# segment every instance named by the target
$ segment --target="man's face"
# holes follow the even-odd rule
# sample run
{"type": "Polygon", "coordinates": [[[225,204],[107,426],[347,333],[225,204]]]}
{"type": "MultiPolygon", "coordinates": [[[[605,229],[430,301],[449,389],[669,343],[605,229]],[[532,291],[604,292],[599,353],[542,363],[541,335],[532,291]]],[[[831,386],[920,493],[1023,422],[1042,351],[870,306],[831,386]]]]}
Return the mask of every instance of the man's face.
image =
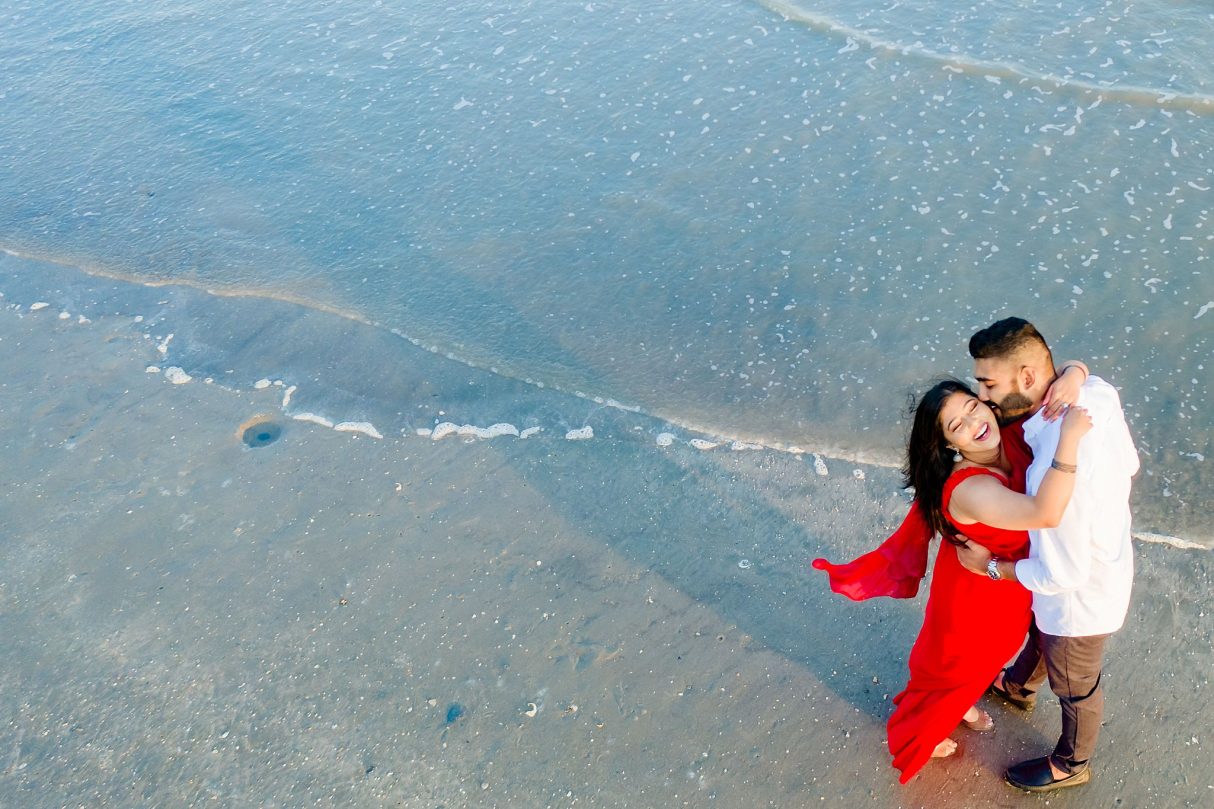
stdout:
{"type": "Polygon", "coordinates": [[[1019,383],[1019,367],[1010,360],[988,358],[974,360],[974,376],[979,384],[978,396],[993,408],[1000,424],[1005,424],[1023,415],[1033,409],[1036,403],[1026,395],[1019,383]]]}

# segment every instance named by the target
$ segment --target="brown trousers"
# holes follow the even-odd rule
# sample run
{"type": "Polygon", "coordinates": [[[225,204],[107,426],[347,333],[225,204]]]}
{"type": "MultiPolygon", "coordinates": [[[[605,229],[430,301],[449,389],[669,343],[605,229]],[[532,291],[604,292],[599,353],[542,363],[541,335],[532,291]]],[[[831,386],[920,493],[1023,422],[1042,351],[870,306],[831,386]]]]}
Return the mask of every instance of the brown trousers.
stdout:
{"type": "Polygon", "coordinates": [[[1051,689],[1060,700],[1062,712],[1062,732],[1052,755],[1053,763],[1066,772],[1076,772],[1086,765],[1093,753],[1100,729],[1104,703],[1100,680],[1104,647],[1109,635],[1074,637],[1055,636],[1041,632],[1034,621],[1030,626],[1028,642],[1005,674],[1004,687],[1011,695],[1026,698],[1033,697],[1047,677],[1051,689]]]}

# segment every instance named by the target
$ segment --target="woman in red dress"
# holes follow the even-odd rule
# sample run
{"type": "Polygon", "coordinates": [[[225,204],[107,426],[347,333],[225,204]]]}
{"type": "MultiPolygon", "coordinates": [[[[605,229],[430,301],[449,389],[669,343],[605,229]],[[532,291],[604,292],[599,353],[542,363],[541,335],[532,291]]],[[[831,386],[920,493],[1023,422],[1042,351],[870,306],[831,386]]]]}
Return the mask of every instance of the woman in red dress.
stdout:
{"type": "Polygon", "coordinates": [[[1054,468],[1048,472],[1035,497],[1025,495],[1024,476],[1031,458],[1012,442],[1002,442],[993,412],[962,382],[947,380],[931,388],[918,403],[908,448],[906,484],[915,488],[915,502],[901,528],[878,549],[842,566],[815,559],[813,566],[828,572],[832,589],[858,601],[877,595],[912,597],[925,570],[927,543],[936,533],[946,538],[937,554],[923,624],[909,657],[910,682],[894,699],[895,709],[887,724],[889,747],[904,784],[931,758],[951,755],[958,747],[949,735],[959,723],[979,732],[993,729],[993,720],[974,704],[1019,649],[1029,629],[1031,594],[1015,582],[987,579],[965,571],[957,559],[956,546],[972,540],[986,546],[996,558],[1018,560],[1028,555],[1027,529],[1056,526],[1071,496],[1079,440],[1092,424],[1085,411],[1071,406],[1064,418],[1054,468]]]}

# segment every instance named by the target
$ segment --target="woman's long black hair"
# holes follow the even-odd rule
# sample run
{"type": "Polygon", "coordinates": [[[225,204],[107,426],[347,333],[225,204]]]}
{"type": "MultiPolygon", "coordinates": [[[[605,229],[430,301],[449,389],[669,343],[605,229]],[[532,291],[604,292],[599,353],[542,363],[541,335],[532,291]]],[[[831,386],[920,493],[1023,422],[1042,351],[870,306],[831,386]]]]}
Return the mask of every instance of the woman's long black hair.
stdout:
{"type": "Polygon", "coordinates": [[[925,520],[935,532],[952,542],[957,533],[945,517],[942,508],[943,488],[954,467],[954,451],[948,448],[939,414],[945,401],[955,393],[963,393],[972,397],[977,396],[966,384],[954,378],[946,378],[936,384],[922,396],[916,406],[908,444],[906,461],[903,470],[905,487],[915,487],[915,500],[925,520]]]}

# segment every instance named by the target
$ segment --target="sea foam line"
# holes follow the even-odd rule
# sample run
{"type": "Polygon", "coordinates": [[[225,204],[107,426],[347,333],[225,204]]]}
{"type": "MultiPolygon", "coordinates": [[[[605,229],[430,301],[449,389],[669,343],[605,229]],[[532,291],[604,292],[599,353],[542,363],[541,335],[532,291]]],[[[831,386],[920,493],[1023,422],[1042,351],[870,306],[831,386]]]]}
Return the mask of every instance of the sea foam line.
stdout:
{"type": "MultiPolygon", "coordinates": [[[[901,463],[890,453],[877,450],[860,451],[834,446],[803,447],[737,435],[705,425],[698,425],[658,411],[648,412],[639,407],[622,404],[613,399],[594,396],[506,374],[495,368],[487,368],[449,353],[446,358],[482,371],[567,395],[590,399],[602,405],[645,416],[688,431],[722,438],[714,446],[728,442],[736,449],[764,449],[801,456],[809,454],[817,460],[821,458],[896,469],[901,463]]],[[[22,253],[1,245],[0,252],[22,259],[52,263],[102,278],[151,287],[178,286],[190,288],[217,297],[245,297],[273,300],[331,314],[374,328],[386,330],[424,350],[426,346],[420,341],[403,334],[397,329],[385,327],[355,312],[293,295],[258,289],[216,289],[188,279],[149,279],[90,266],[73,259],[60,259],[22,253]]],[[[327,428],[360,433],[382,438],[371,424],[344,422],[339,426],[329,419],[314,413],[305,412],[290,415],[295,420],[313,423],[327,428]]],[[[1174,536],[1142,532],[1133,534],[1134,540],[1167,545],[1180,549],[1214,550],[1203,545],[1174,536]]],[[[528,437],[539,428],[532,428],[521,432],[520,437],[528,437]]]]}
{"type": "Polygon", "coordinates": [[[756,0],[760,5],[790,21],[800,23],[812,29],[848,39],[890,56],[905,56],[938,63],[943,69],[958,73],[1009,80],[1047,90],[1068,91],[1137,106],[1147,106],[1204,113],[1214,113],[1214,96],[1196,93],[1180,93],[1153,88],[1128,85],[1106,85],[1052,74],[1035,72],[1023,65],[942,53],[928,48],[887,40],[824,15],[808,11],[787,0],[756,0]]]}
{"type": "Polygon", "coordinates": [[[1142,542],[1167,545],[1176,548],[1186,550],[1197,550],[1212,551],[1214,548],[1209,547],[1173,536],[1146,532],[1136,532],[1132,534],[1134,539],[1142,542]]]}

